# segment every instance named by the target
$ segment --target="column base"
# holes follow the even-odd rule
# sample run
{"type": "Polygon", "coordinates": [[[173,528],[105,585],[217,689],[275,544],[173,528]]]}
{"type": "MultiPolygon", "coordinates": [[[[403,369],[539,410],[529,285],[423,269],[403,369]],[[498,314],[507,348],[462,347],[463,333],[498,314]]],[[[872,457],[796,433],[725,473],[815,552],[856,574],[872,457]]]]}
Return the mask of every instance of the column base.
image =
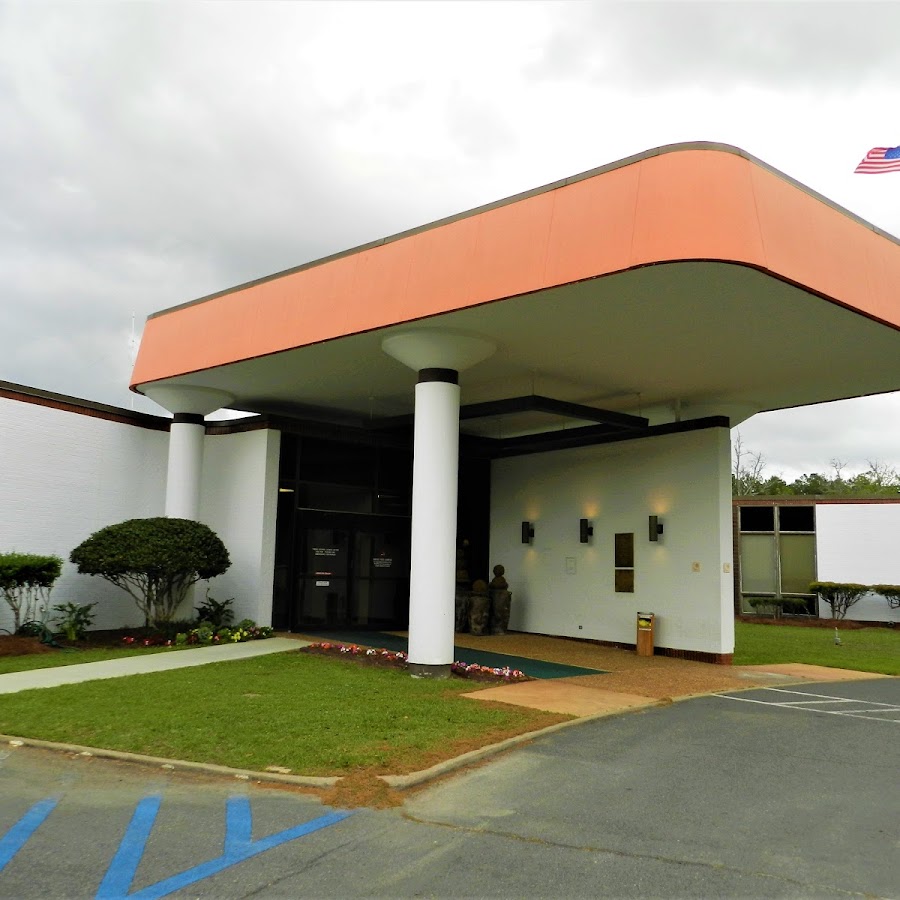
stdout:
{"type": "Polygon", "coordinates": [[[410,675],[415,678],[428,678],[445,679],[451,677],[451,664],[430,664],[408,663],[407,668],[410,675]]]}

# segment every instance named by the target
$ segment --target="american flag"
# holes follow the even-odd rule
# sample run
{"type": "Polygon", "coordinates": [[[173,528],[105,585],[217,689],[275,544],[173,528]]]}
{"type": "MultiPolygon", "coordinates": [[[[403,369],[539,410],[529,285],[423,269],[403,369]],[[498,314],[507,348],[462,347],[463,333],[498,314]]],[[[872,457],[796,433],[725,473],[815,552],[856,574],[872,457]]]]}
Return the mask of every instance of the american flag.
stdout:
{"type": "Polygon", "coordinates": [[[877,147],[870,150],[853,172],[864,174],[876,174],[890,172],[900,172],[900,146],[890,148],[877,147]]]}

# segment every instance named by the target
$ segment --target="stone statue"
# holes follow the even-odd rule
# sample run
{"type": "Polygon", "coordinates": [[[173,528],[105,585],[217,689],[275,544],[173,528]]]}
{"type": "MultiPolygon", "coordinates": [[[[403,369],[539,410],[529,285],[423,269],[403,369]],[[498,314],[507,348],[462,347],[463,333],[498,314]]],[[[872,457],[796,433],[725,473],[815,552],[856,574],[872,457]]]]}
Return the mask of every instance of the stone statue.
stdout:
{"type": "Polygon", "coordinates": [[[493,569],[494,577],[490,583],[490,590],[508,590],[508,583],[505,578],[505,566],[497,564],[493,569]]]}
{"type": "Polygon", "coordinates": [[[503,565],[496,565],[493,570],[494,576],[490,584],[491,627],[490,628],[491,634],[505,634],[508,628],[511,606],[511,593],[508,589],[508,583],[504,577],[505,569],[503,565]]]}
{"type": "Polygon", "coordinates": [[[474,582],[470,596],[469,619],[469,632],[474,635],[483,635],[489,633],[490,613],[491,603],[487,583],[480,579],[474,582]]]}

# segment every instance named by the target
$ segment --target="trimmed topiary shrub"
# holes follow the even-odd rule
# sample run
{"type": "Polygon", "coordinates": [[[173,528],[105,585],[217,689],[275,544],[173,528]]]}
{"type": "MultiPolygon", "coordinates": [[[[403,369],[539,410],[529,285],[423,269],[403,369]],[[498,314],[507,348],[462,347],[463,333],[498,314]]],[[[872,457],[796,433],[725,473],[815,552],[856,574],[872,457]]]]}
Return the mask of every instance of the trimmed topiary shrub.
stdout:
{"type": "Polygon", "coordinates": [[[0,594],[12,611],[14,619],[14,631],[18,632],[23,623],[32,621],[43,622],[49,603],[49,595],[53,585],[61,573],[62,559],[55,556],[11,552],[0,554],[0,594]]]}
{"type": "Polygon", "coordinates": [[[830,606],[833,619],[843,619],[849,608],[857,602],[861,597],[870,592],[871,586],[853,583],[812,582],[809,588],[811,593],[815,593],[830,606]]]}
{"type": "Polygon", "coordinates": [[[225,572],[230,565],[229,554],[221,540],[208,526],[192,520],[163,517],[134,519],[105,527],[92,535],[71,552],[70,558],[80,573],[99,576],[125,590],[134,600],[144,617],[146,625],[170,622],[191,586],[200,580],[207,580],[225,572]]]}

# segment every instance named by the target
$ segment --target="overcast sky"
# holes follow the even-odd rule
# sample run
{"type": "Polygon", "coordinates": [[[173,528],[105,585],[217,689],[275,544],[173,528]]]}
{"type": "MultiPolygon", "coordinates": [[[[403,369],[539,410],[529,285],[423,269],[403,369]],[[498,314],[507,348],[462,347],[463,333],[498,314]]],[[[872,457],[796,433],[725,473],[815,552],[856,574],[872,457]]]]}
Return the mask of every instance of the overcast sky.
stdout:
{"type": "MultiPolygon", "coordinates": [[[[900,234],[900,175],[854,176],[854,167],[870,147],[900,145],[896,80],[900,65],[900,3],[475,2],[127,2],[0,2],[0,379],[121,406],[162,413],[159,407],[126,391],[132,362],[132,315],[138,340],[148,313],[664,144],[691,139],[735,144],[894,235],[900,234]]],[[[756,416],[740,428],[745,447],[765,454],[768,474],[826,471],[834,457],[858,471],[870,458],[900,468],[900,394],[756,416]]],[[[825,347],[809,366],[829,364],[825,347]]]]}

